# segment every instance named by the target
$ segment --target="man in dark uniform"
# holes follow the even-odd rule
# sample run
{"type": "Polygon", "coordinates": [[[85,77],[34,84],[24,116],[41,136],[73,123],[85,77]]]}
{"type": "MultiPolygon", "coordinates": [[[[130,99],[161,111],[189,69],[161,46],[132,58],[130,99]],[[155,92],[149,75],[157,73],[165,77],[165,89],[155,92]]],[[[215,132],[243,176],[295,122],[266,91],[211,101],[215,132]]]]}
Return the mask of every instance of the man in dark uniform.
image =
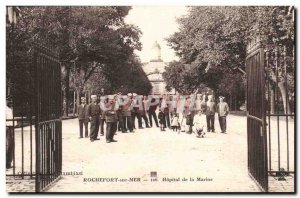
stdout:
{"type": "Polygon", "coordinates": [[[112,138],[114,137],[114,136],[117,129],[117,123],[118,119],[116,110],[113,108],[115,108],[115,104],[114,97],[115,96],[111,95],[109,97],[109,102],[108,102],[109,107],[107,111],[105,112],[106,128],[106,141],[107,143],[114,142],[118,142],[112,138]]]}
{"type": "Polygon", "coordinates": [[[169,96],[167,95],[164,96],[165,101],[164,116],[165,114],[166,125],[169,129],[171,128],[170,119],[170,113],[169,109],[170,103],[169,96]]]}
{"type": "Polygon", "coordinates": [[[132,112],[132,116],[133,124],[133,128],[136,129],[135,124],[135,119],[137,116],[138,121],[139,129],[143,129],[142,124],[142,120],[139,109],[139,106],[142,101],[142,98],[135,93],[133,93],[132,106],[133,104],[132,112]]]}
{"type": "Polygon", "coordinates": [[[87,116],[87,112],[88,106],[86,103],[86,101],[85,97],[81,97],[81,103],[78,107],[78,116],[80,132],[80,137],[78,138],[83,138],[83,124],[85,127],[85,136],[87,139],[88,135],[88,121],[89,121],[87,116]]]}
{"type": "MultiPolygon", "coordinates": [[[[158,104],[154,104],[156,100],[156,98],[151,98],[151,105],[149,105],[149,109],[148,114],[151,128],[153,126],[152,121],[152,117],[153,117],[157,128],[158,126],[159,128],[157,116],[156,114],[156,111],[158,104]]],[[[157,99],[158,101],[158,98],[157,99]]]]}
{"type": "Polygon", "coordinates": [[[102,107],[101,106],[102,103],[105,107],[107,101],[106,100],[105,96],[101,96],[100,99],[100,110],[101,108],[100,117],[100,135],[103,136],[104,136],[104,131],[105,115],[105,109],[106,108],[102,107]]]}
{"type": "Polygon", "coordinates": [[[90,105],[88,106],[87,115],[88,116],[91,123],[90,130],[90,141],[93,142],[95,140],[100,140],[98,139],[97,138],[99,129],[100,107],[97,103],[97,97],[96,95],[92,95],[91,98],[92,101],[90,105]]]}
{"type": "MultiPolygon", "coordinates": [[[[129,130],[129,132],[134,132],[133,129],[133,124],[131,108],[132,102],[132,94],[130,93],[128,93],[128,101],[127,102],[123,107],[124,113],[123,122],[124,120],[124,127],[125,131],[129,130]]],[[[125,95],[123,98],[125,101],[127,98],[125,95]]]]}
{"type": "Polygon", "coordinates": [[[115,103],[116,103],[115,109],[117,112],[118,120],[117,127],[118,131],[122,131],[122,133],[125,133],[124,120],[125,119],[123,119],[125,115],[124,110],[123,100],[122,93],[120,92],[116,95],[115,99],[115,103]]]}
{"type": "Polygon", "coordinates": [[[208,96],[208,101],[206,103],[206,110],[205,115],[206,113],[207,128],[207,132],[211,132],[210,131],[214,133],[215,132],[214,121],[215,123],[215,118],[216,106],[214,101],[213,100],[213,96],[211,95],[208,96]]]}
{"type": "Polygon", "coordinates": [[[144,119],[145,125],[146,128],[150,128],[149,123],[148,125],[148,120],[146,112],[147,106],[147,96],[142,96],[142,95],[139,97],[143,97],[142,104],[141,106],[143,107],[140,109],[139,108],[139,112],[142,120],[143,119],[144,119]]]}

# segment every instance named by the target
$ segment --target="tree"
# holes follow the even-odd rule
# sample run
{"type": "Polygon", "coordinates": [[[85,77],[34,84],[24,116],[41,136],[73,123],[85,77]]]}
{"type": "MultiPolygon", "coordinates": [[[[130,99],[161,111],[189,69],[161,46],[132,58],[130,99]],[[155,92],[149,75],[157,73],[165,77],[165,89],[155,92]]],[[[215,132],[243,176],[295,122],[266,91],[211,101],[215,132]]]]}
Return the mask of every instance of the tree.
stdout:
{"type": "MultiPolygon", "coordinates": [[[[167,82],[167,86],[176,88],[178,90],[188,90],[192,92],[196,89],[198,85],[204,84],[219,93],[224,93],[225,90],[232,94],[244,92],[245,86],[238,87],[233,85],[237,83],[246,84],[237,68],[245,71],[246,49],[247,43],[252,39],[256,37],[261,37],[265,46],[270,49],[275,46],[282,45],[286,45],[288,56],[284,59],[286,64],[289,64],[288,70],[292,70],[294,63],[288,59],[293,59],[291,55],[293,51],[294,23],[290,7],[230,7],[226,6],[224,7],[190,7],[188,15],[178,19],[179,27],[179,31],[170,36],[167,40],[170,47],[174,49],[176,53],[180,58],[180,62],[169,66],[175,68],[168,68],[164,76],[167,82]],[[174,79],[178,79],[180,82],[176,83],[174,79]],[[224,85],[229,85],[225,89],[224,85]]],[[[278,84],[282,94],[282,98],[286,98],[285,87],[280,80],[278,84]]],[[[287,79],[293,79],[293,72],[287,72],[287,79]]],[[[280,79],[285,79],[286,75],[282,71],[280,79]]],[[[244,100],[244,97],[238,96],[239,100],[244,100]]],[[[285,112],[289,112],[285,106],[285,112]]],[[[284,105],[289,104],[284,101],[284,105]]]]}
{"type": "MultiPolygon", "coordinates": [[[[136,61],[131,61],[135,50],[141,50],[141,44],[139,40],[141,32],[136,26],[125,24],[124,18],[132,7],[126,6],[85,7],[65,7],[22,7],[22,15],[16,32],[20,45],[17,49],[21,49],[20,57],[26,57],[26,52],[30,51],[30,42],[36,38],[41,38],[47,40],[47,44],[54,46],[58,52],[62,66],[63,88],[65,92],[64,96],[66,101],[65,114],[68,112],[68,101],[67,97],[70,87],[77,91],[78,98],[82,90],[86,89],[90,78],[94,75],[94,80],[98,80],[105,79],[112,89],[111,91],[115,90],[125,82],[123,75],[133,70],[130,68],[136,68],[139,63],[136,61]],[[100,70],[103,77],[95,78],[100,70]]],[[[144,83],[149,84],[140,71],[136,79],[143,79],[144,83]]],[[[7,38],[9,42],[12,35],[8,34],[7,38]]]]}

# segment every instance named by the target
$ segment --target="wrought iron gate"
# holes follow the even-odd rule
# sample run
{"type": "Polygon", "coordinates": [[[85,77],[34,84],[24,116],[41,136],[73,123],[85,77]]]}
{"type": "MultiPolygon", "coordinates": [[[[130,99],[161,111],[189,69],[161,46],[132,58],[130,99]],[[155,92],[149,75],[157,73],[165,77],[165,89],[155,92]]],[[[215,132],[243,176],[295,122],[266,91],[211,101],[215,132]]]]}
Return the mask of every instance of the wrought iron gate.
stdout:
{"type": "Polygon", "coordinates": [[[57,179],[61,175],[62,163],[62,126],[61,117],[62,113],[61,90],[61,71],[58,56],[53,50],[36,41],[34,44],[33,61],[36,72],[36,81],[35,83],[36,87],[35,91],[36,101],[36,111],[37,115],[36,124],[36,191],[38,192],[42,191],[50,184],[57,179]]]}
{"type": "Polygon", "coordinates": [[[248,147],[248,170],[250,175],[257,183],[260,188],[264,191],[268,190],[267,149],[266,123],[265,98],[265,80],[264,57],[264,51],[259,40],[255,40],[248,45],[247,50],[246,66],[247,78],[247,125],[248,147]]]}

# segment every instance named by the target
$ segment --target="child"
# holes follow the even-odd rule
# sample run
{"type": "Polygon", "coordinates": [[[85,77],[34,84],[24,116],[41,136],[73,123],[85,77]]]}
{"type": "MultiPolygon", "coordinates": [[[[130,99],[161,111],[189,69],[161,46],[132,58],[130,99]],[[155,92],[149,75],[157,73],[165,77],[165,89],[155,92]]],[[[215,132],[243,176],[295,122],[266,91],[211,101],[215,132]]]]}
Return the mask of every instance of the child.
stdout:
{"type": "Polygon", "coordinates": [[[192,134],[193,119],[193,117],[194,117],[192,112],[191,111],[187,111],[186,120],[186,133],[188,134],[192,134]]]}
{"type": "Polygon", "coordinates": [[[158,115],[160,127],[161,131],[165,131],[166,120],[165,119],[165,115],[161,109],[159,109],[159,114],[158,115]]]}
{"type": "Polygon", "coordinates": [[[195,115],[193,121],[193,132],[195,132],[196,133],[198,138],[203,138],[205,134],[204,130],[205,122],[204,116],[202,116],[202,111],[199,111],[198,114],[195,115]]]}
{"type": "Polygon", "coordinates": [[[175,113],[172,119],[171,127],[174,129],[172,130],[177,132],[178,129],[179,131],[179,119],[178,114],[175,113]]]}

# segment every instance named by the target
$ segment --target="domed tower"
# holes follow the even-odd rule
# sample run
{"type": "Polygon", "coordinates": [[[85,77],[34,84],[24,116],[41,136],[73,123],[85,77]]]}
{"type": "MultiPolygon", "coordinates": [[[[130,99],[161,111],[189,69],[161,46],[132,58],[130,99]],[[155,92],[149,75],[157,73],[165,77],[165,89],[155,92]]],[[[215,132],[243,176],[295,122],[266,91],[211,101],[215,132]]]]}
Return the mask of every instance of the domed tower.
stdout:
{"type": "Polygon", "coordinates": [[[161,55],[161,48],[157,41],[155,41],[151,49],[152,53],[151,54],[150,62],[162,62],[161,55]]]}

